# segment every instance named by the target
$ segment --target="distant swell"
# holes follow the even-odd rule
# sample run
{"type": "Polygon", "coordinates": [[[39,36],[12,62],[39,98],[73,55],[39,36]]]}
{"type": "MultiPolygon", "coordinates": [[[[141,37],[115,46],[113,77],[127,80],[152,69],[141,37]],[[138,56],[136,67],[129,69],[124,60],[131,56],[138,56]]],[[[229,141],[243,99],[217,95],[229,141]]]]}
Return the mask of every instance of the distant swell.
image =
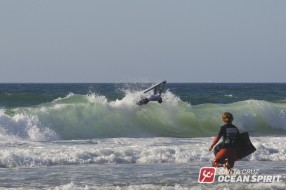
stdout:
{"type": "Polygon", "coordinates": [[[84,95],[69,94],[67,97],[56,99],[52,102],[31,107],[4,109],[0,109],[0,140],[7,138],[5,137],[26,139],[34,141],[38,141],[82,139],[86,139],[112,137],[206,137],[215,135],[222,124],[220,120],[221,113],[228,111],[233,113],[235,118],[234,124],[239,127],[240,131],[247,131],[254,135],[286,135],[286,103],[271,103],[266,101],[250,100],[227,104],[204,104],[192,106],[191,103],[184,102],[178,97],[168,91],[163,96],[164,102],[160,104],[153,102],[143,106],[138,106],[134,103],[140,99],[140,94],[135,92],[127,92],[125,97],[120,100],[110,101],[104,96],[98,96],[94,94],[84,95]]]}

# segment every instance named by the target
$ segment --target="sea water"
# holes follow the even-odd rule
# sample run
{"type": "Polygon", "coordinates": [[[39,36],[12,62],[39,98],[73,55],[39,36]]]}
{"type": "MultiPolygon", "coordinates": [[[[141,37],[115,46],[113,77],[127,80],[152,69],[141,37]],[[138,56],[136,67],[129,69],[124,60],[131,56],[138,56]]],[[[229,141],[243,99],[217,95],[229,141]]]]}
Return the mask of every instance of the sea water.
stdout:
{"type": "Polygon", "coordinates": [[[286,84],[166,84],[166,90],[162,95],[163,103],[151,102],[146,105],[139,106],[135,103],[146,95],[140,92],[151,84],[134,83],[126,84],[0,84],[0,189],[134,189],[286,189],[285,147],[286,133],[286,102],[285,96],[286,84]],[[214,156],[208,149],[221,125],[220,116],[225,110],[234,114],[234,124],[239,128],[240,132],[249,132],[251,140],[257,151],[247,157],[235,163],[233,180],[218,181],[227,175],[218,170],[213,183],[199,183],[200,168],[209,167],[214,156]],[[269,181],[265,180],[241,182],[239,177],[242,173],[246,176],[280,176],[279,180],[269,181]]]}

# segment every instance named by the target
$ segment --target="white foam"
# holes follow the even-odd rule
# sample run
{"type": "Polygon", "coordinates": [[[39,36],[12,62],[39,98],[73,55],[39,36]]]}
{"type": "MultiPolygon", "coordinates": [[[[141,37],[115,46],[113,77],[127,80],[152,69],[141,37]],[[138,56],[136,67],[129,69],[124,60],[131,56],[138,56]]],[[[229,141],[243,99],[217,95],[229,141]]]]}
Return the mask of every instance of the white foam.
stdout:
{"type": "Polygon", "coordinates": [[[95,103],[99,102],[103,104],[107,104],[108,102],[107,98],[105,96],[101,96],[94,94],[90,94],[86,95],[86,96],[89,103],[95,103]]]}
{"type": "Polygon", "coordinates": [[[52,130],[46,127],[39,127],[38,124],[39,124],[38,117],[35,115],[27,115],[23,113],[16,114],[13,116],[9,116],[2,112],[1,114],[0,112],[0,122],[1,136],[5,136],[5,141],[13,139],[22,140],[41,141],[54,140],[58,139],[57,134],[52,130]]]}
{"type": "Polygon", "coordinates": [[[140,100],[143,95],[141,92],[137,92],[125,91],[126,94],[125,94],[124,98],[120,100],[118,99],[114,101],[111,101],[109,105],[111,106],[109,107],[118,108],[126,108],[128,109],[136,106],[136,103],[140,100]]]}
{"type": "Polygon", "coordinates": [[[73,189],[83,190],[92,189],[111,190],[159,190],[157,189],[164,190],[199,190],[204,189],[208,190],[219,189],[227,190],[236,189],[253,190],[254,189],[265,190],[274,189],[272,190],[280,189],[278,190],[286,189],[286,185],[284,182],[276,183],[252,183],[254,184],[248,183],[250,184],[244,183],[230,183],[210,184],[206,185],[202,184],[198,184],[196,183],[190,186],[186,186],[178,184],[170,185],[145,184],[136,184],[126,185],[116,186],[112,185],[112,186],[105,185],[101,186],[93,185],[76,185],[73,182],[53,188],[50,189],[53,190],[75,190],[73,189]]]}
{"type": "Polygon", "coordinates": [[[286,137],[255,137],[257,138],[253,138],[253,145],[255,146],[257,150],[252,155],[248,157],[249,160],[266,161],[286,161],[286,150],[285,143],[286,137]]]}
{"type": "MultiPolygon", "coordinates": [[[[25,142],[26,146],[19,148],[16,142],[14,146],[2,147],[2,151],[0,152],[1,164],[7,167],[40,166],[47,165],[70,164],[82,164],[86,163],[103,164],[111,163],[118,164],[123,164],[138,163],[142,164],[149,163],[175,163],[210,162],[214,157],[213,153],[208,151],[208,148],[211,143],[212,139],[208,138],[181,139],[171,138],[118,138],[114,139],[95,139],[91,141],[62,141],[53,143],[37,142],[25,142]]],[[[286,137],[257,137],[252,139],[253,143],[258,151],[243,159],[243,161],[286,161],[286,149],[283,143],[286,139],[286,137]]]]}

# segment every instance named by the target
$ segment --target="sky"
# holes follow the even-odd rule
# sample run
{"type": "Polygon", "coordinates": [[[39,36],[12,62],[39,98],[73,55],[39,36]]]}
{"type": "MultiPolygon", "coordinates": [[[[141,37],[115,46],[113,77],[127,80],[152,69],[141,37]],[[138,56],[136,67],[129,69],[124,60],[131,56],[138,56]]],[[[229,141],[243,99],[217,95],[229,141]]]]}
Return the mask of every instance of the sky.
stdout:
{"type": "Polygon", "coordinates": [[[27,82],[61,83],[66,82],[78,83],[85,82],[99,83],[104,82],[149,82],[163,80],[171,82],[286,82],[286,0],[241,0],[237,1],[223,0],[210,1],[192,0],[67,0],[51,0],[47,1],[31,0],[0,0],[0,83],[27,82]]]}

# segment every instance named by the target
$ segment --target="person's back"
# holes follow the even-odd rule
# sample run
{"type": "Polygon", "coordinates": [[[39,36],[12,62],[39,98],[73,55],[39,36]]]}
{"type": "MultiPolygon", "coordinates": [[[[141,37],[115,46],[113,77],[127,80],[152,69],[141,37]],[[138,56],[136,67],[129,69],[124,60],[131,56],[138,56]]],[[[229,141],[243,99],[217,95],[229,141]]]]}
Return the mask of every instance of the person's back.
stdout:
{"type": "Polygon", "coordinates": [[[226,124],[221,127],[219,134],[220,138],[222,135],[223,139],[223,147],[226,148],[236,148],[236,142],[239,132],[238,128],[232,124],[230,123],[228,124],[226,124]]]}
{"type": "Polygon", "coordinates": [[[223,145],[216,155],[216,156],[212,164],[213,167],[225,167],[228,169],[232,168],[234,166],[234,162],[237,160],[236,149],[236,141],[239,134],[239,131],[237,127],[232,124],[233,118],[232,114],[228,112],[223,113],[221,117],[222,121],[226,124],[221,127],[219,132],[209,149],[211,151],[216,143],[218,142],[221,137],[223,137],[223,145]],[[224,161],[227,159],[227,162],[224,161]],[[226,164],[221,164],[224,163],[226,164]]]}

